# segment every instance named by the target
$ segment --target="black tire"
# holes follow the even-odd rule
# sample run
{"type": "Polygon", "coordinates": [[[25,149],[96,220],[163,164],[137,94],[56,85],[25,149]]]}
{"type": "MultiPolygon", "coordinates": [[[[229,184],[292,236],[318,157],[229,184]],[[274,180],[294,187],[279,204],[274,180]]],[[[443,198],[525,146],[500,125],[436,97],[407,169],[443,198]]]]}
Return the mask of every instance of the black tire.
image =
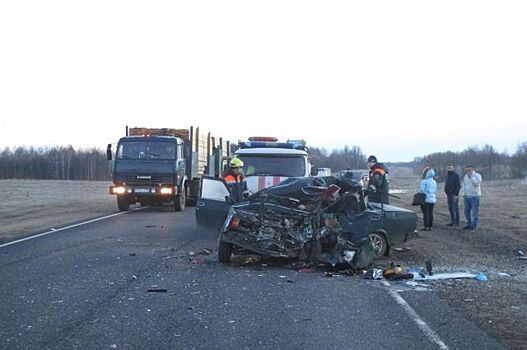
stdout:
{"type": "Polygon", "coordinates": [[[372,245],[375,252],[375,258],[379,258],[383,256],[387,253],[388,249],[388,244],[384,233],[380,232],[373,232],[368,235],[368,237],[372,245]]]}
{"type": "Polygon", "coordinates": [[[228,263],[230,262],[233,249],[233,245],[222,240],[221,237],[221,233],[218,240],[218,261],[222,263],[228,263]]]}
{"type": "Polygon", "coordinates": [[[118,196],[117,197],[117,203],[118,207],[121,212],[130,210],[129,209],[129,206],[130,204],[126,197],[118,196]]]}
{"type": "Polygon", "coordinates": [[[183,187],[180,195],[177,195],[174,199],[174,205],[175,211],[182,211],[185,209],[186,201],[186,189],[183,187]]]}

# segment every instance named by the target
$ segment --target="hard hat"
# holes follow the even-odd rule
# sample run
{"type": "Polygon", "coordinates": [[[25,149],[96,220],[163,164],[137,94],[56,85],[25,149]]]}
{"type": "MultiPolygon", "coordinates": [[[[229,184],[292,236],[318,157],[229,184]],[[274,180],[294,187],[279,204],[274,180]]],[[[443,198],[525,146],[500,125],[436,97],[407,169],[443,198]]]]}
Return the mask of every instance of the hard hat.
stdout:
{"type": "Polygon", "coordinates": [[[372,155],[370,155],[367,160],[369,162],[373,162],[377,163],[377,159],[376,156],[372,155]]]}
{"type": "Polygon", "coordinates": [[[230,162],[231,169],[232,168],[238,168],[243,167],[244,164],[242,160],[238,158],[233,158],[230,162]]]}

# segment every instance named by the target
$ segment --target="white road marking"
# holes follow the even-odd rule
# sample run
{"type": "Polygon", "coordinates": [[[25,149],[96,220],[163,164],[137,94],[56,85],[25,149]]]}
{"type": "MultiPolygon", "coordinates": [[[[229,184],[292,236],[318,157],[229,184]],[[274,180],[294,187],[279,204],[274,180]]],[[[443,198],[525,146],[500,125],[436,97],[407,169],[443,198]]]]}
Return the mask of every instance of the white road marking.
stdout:
{"type": "Polygon", "coordinates": [[[0,249],[7,246],[12,245],[25,241],[29,240],[48,235],[54,233],[66,230],[72,228],[84,225],[102,220],[128,213],[129,212],[140,210],[147,208],[148,207],[142,207],[138,208],[125,212],[121,212],[97,218],[87,221],[64,227],[57,229],[53,228],[48,231],[28,237],[7,243],[0,245],[0,249]]]}
{"type": "Polygon", "coordinates": [[[383,281],[383,284],[388,287],[388,292],[410,317],[427,337],[430,341],[437,344],[440,349],[446,350],[450,349],[448,347],[441,339],[434,330],[431,329],[428,325],[417,313],[396,291],[392,289],[390,283],[383,281]]]}

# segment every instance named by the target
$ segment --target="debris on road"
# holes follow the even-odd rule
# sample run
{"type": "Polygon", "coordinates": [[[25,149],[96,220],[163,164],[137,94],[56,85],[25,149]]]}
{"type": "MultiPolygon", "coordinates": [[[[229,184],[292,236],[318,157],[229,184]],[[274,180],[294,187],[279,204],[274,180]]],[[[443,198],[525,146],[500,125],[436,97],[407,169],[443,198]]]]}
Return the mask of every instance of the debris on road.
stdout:
{"type": "Polygon", "coordinates": [[[410,251],[410,248],[406,247],[393,247],[392,250],[399,252],[405,252],[410,251]]]}
{"type": "Polygon", "coordinates": [[[168,292],[168,290],[164,288],[163,288],[153,287],[155,288],[151,288],[147,290],[147,292],[158,293],[164,293],[168,292]]]}
{"type": "Polygon", "coordinates": [[[457,279],[477,279],[481,281],[486,280],[486,276],[481,272],[477,274],[464,272],[437,273],[433,275],[424,275],[421,273],[412,272],[413,276],[414,276],[414,280],[418,281],[429,280],[434,280],[457,279]]]}
{"type": "Polygon", "coordinates": [[[377,280],[382,279],[383,275],[383,271],[380,269],[375,268],[371,269],[365,273],[364,273],[363,277],[364,279],[368,279],[377,280]]]}
{"type": "Polygon", "coordinates": [[[425,264],[427,273],[429,274],[427,275],[433,275],[432,266],[432,262],[430,261],[426,261],[425,264]]]}

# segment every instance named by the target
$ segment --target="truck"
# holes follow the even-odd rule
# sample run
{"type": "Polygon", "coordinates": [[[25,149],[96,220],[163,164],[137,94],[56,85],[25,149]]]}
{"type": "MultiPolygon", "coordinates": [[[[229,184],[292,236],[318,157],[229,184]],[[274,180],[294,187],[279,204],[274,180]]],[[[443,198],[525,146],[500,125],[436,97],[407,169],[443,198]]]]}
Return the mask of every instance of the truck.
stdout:
{"type": "Polygon", "coordinates": [[[183,211],[186,205],[192,206],[196,204],[202,175],[220,176],[222,160],[230,156],[230,143],[213,136],[209,133],[205,135],[201,134],[199,128],[190,127],[186,129],[133,127],[129,129],[127,125],[125,136],[118,140],[114,158],[111,143],[107,147],[107,158],[111,163],[113,184],[109,188],[109,193],[117,197],[117,205],[120,211],[128,211],[130,206],[139,202],[141,206],[156,205],[172,202],[174,207],[175,211],[183,211]]]}
{"type": "Polygon", "coordinates": [[[238,150],[235,151],[234,156],[240,159],[244,162],[244,174],[245,174],[249,191],[254,193],[271,186],[276,185],[288,178],[293,177],[309,177],[313,171],[309,161],[306,144],[305,140],[289,140],[286,142],[278,142],[278,139],[274,137],[249,137],[248,141],[238,142],[238,150]]]}

